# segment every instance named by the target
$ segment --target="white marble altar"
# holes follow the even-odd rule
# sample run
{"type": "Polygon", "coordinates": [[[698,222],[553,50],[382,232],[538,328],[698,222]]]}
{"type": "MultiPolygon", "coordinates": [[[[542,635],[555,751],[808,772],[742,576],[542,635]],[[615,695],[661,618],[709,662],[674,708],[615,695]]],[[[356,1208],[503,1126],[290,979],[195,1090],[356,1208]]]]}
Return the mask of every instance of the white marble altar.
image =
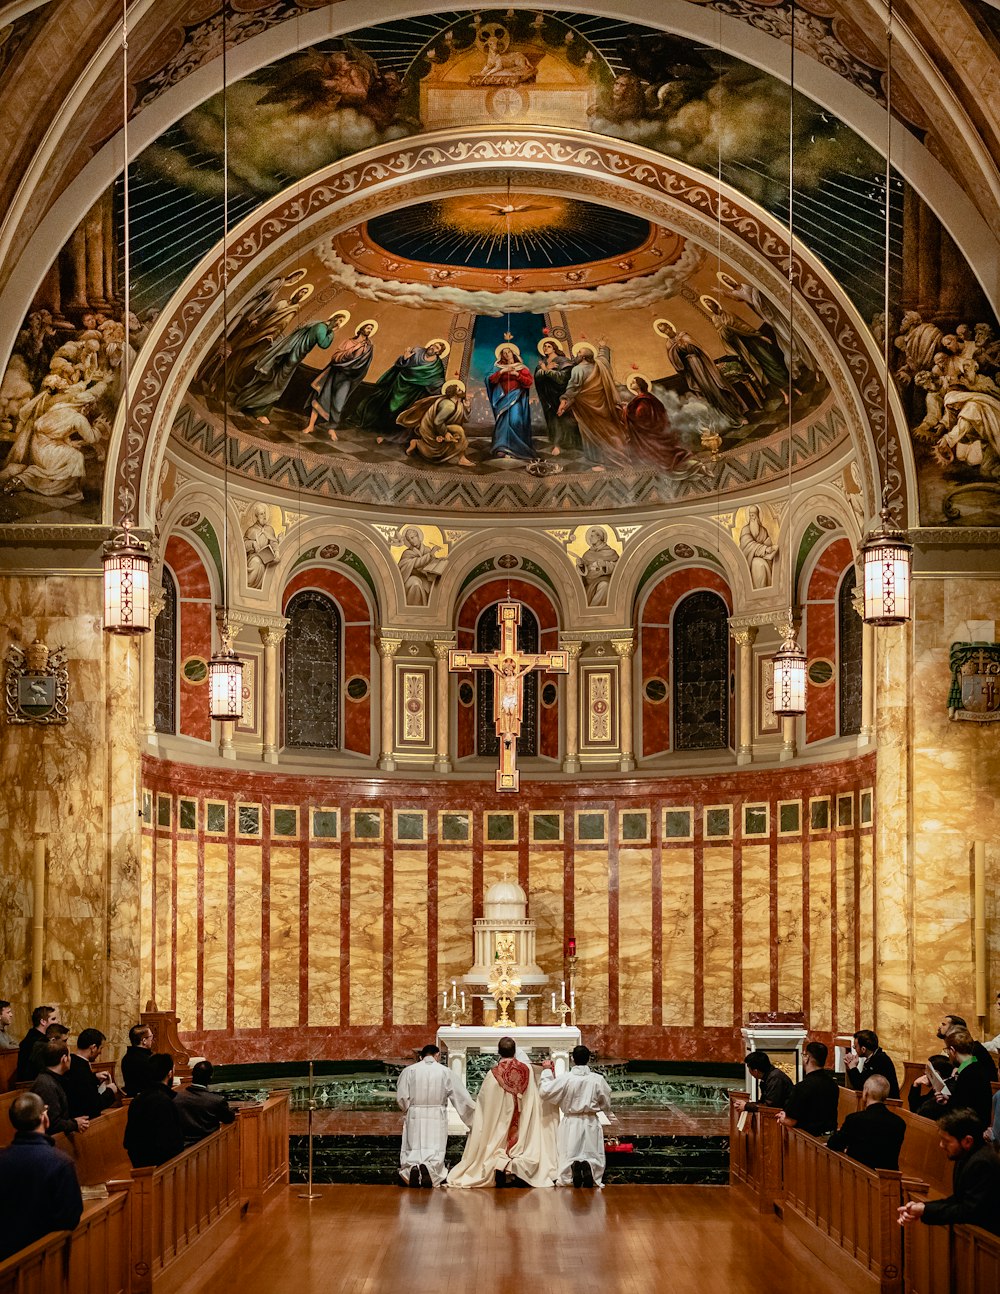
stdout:
{"type": "Polygon", "coordinates": [[[536,962],[536,923],[528,914],[526,893],[517,882],[506,878],[490,887],[484,898],[484,915],[473,922],[474,963],[460,981],[473,997],[482,997],[488,1024],[495,1008],[488,992],[491,971],[497,958],[513,962],[523,991],[517,997],[514,1004],[514,1017],[518,1026],[527,1026],[529,1003],[532,998],[542,998],[549,978],[536,962]]]}

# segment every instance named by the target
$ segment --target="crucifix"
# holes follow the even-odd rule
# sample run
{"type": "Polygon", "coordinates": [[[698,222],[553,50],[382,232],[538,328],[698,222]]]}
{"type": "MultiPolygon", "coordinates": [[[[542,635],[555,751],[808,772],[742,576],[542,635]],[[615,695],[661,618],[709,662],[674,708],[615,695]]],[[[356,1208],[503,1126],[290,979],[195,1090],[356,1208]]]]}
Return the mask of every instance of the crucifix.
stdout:
{"type": "Polygon", "coordinates": [[[508,598],[498,604],[497,616],[501,631],[501,640],[497,652],[486,653],[455,649],[449,651],[449,670],[454,673],[487,668],[494,676],[494,720],[499,743],[500,766],[496,774],[496,791],[501,792],[517,792],[519,788],[519,771],[516,765],[516,740],[520,732],[523,715],[523,678],[531,670],[542,669],[552,673],[569,673],[568,653],[564,650],[533,654],[521,653],[517,646],[517,629],[520,622],[521,604],[508,598]]]}

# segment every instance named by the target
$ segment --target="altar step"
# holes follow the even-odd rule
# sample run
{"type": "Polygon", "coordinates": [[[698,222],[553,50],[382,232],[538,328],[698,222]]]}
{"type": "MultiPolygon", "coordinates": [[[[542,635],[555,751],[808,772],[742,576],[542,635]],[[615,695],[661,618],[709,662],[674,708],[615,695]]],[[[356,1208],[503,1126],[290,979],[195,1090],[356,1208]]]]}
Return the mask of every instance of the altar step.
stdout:
{"type": "MultiPolygon", "coordinates": [[[[728,1138],[721,1136],[652,1136],[630,1137],[623,1131],[618,1135],[634,1145],[633,1153],[608,1152],[605,1183],[656,1184],[724,1184],[728,1182],[729,1160],[728,1138]]],[[[314,1181],[323,1184],[341,1183],[383,1185],[398,1182],[398,1162],[400,1142],[399,1136],[340,1135],[314,1137],[314,1181]]],[[[294,1135],[290,1138],[291,1182],[306,1181],[308,1145],[307,1137],[294,1135]]],[[[447,1160],[449,1166],[458,1161],[464,1146],[464,1137],[449,1138],[447,1160]]]]}

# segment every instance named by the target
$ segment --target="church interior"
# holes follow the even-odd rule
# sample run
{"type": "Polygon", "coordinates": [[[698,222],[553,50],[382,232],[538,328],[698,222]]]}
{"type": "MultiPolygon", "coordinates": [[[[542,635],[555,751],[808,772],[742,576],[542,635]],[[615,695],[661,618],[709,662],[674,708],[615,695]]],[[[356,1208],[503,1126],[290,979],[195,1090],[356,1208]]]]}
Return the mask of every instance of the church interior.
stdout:
{"type": "MultiPolygon", "coordinates": [[[[275,1289],[294,1261],[308,1288],[383,1290],[423,1270],[434,1289],[459,1281],[542,1278],[555,1290],[758,1289],[985,1290],[1000,1281],[1000,1239],[982,1226],[896,1226],[896,1209],[952,1190],[932,1124],[906,1098],[951,1016],[986,1044],[1000,1029],[1000,3],[980,0],[620,0],[437,10],[418,0],[8,0],[0,5],[0,651],[6,672],[0,786],[0,991],[18,1041],[43,1003],[76,1035],[100,1029],[107,1067],[142,1023],[185,1085],[202,1057],[240,1108],[236,1121],[156,1171],[123,1160],[121,1105],[66,1141],[85,1192],[82,1222],[0,1262],[0,1291],[275,1289]],[[475,1096],[508,1029],[533,1063],[564,1075],[580,1042],[612,1091],[604,1190],[400,1190],[397,1079],[429,1043],[475,1096]],[[908,1131],[899,1172],[867,1170],[764,1109],[743,1057],[761,1049],[797,1083],[808,1043],[823,1043],[847,1114],[856,1034],[869,1029],[896,1066],[908,1131]],[[168,1245],[165,1211],[200,1200],[168,1245]]],[[[0,1054],[0,1103],[25,1086],[0,1054]]],[[[464,1153],[453,1105],[447,1165],[464,1153]]]]}

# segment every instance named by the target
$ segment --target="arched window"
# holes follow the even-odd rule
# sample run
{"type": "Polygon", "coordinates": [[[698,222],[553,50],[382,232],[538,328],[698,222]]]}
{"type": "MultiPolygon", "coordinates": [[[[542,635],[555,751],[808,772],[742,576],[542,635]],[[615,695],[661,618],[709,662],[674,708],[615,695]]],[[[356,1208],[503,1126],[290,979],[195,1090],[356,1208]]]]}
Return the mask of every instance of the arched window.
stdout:
{"type": "Polygon", "coordinates": [[[728,699],[729,689],[729,639],[727,607],[722,598],[712,592],[698,591],[682,599],[675,610],[673,622],[674,672],[674,749],[681,750],[723,749],[729,745],[728,699]]]}
{"type": "Polygon", "coordinates": [[[296,594],[287,605],[285,613],[289,621],[285,639],[285,685],[284,690],[285,746],[292,748],[340,749],[341,617],[337,606],[332,599],[315,590],[306,590],[296,594]]]}
{"type": "MultiPolygon", "coordinates": [[[[495,731],[493,674],[486,670],[477,670],[476,675],[477,755],[494,758],[499,754],[499,740],[495,731]]],[[[517,742],[517,752],[521,755],[538,755],[538,671],[531,671],[523,677],[524,701],[522,727],[517,742]]],[[[493,652],[499,649],[501,631],[497,619],[497,602],[483,610],[479,618],[476,631],[476,651],[481,652],[493,652]]],[[[522,603],[517,643],[520,651],[528,653],[539,653],[540,634],[538,621],[532,610],[522,603]]]]}
{"type": "Polygon", "coordinates": [[[154,621],[154,727],[157,732],[172,733],[177,732],[177,626],[178,606],[177,587],[171,572],[164,566],[162,573],[161,591],[164,601],[163,608],[154,621]]]}
{"type": "Polygon", "coordinates": [[[852,565],[846,572],[841,582],[838,595],[838,660],[839,682],[839,731],[842,736],[860,733],[862,713],[862,651],[863,629],[862,619],[853,606],[856,583],[856,572],[852,565]]]}

